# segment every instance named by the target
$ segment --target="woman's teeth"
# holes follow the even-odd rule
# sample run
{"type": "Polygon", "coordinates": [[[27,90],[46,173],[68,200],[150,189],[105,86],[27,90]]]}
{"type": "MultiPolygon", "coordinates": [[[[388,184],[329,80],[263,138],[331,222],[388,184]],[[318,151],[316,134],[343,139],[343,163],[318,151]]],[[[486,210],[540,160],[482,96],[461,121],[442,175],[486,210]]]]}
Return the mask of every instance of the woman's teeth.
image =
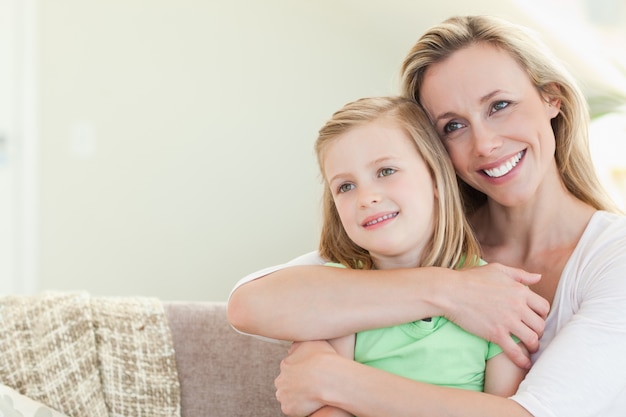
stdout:
{"type": "Polygon", "coordinates": [[[396,212],[394,213],[388,214],[366,223],[365,226],[370,226],[378,223],[379,222],[392,218],[397,216],[399,214],[396,212]]]}
{"type": "Polygon", "coordinates": [[[521,159],[525,151],[520,151],[520,152],[504,163],[498,167],[491,169],[486,169],[482,171],[490,177],[495,178],[501,177],[505,175],[511,171],[517,164],[521,159]]]}

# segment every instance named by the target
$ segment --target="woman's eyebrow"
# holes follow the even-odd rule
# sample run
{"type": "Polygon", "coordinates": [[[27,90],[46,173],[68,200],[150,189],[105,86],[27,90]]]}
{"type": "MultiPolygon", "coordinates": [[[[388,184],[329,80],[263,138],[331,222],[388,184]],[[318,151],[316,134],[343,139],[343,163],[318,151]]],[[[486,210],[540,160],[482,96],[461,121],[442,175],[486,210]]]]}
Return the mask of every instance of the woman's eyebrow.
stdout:
{"type": "Polygon", "coordinates": [[[433,125],[437,125],[440,120],[445,119],[452,118],[456,116],[456,114],[452,112],[446,112],[440,115],[435,118],[434,119],[432,123],[433,125]]]}
{"type": "Polygon", "coordinates": [[[501,92],[501,90],[497,89],[485,95],[480,99],[480,103],[483,104],[488,101],[490,101],[493,97],[501,92]]]}
{"type": "MultiPolygon", "coordinates": [[[[479,103],[482,104],[491,100],[493,97],[502,92],[502,90],[498,89],[495,90],[486,94],[479,99],[479,103]]],[[[452,118],[456,116],[458,116],[453,112],[446,112],[442,114],[435,117],[432,123],[435,125],[441,120],[444,119],[452,118]]]]}

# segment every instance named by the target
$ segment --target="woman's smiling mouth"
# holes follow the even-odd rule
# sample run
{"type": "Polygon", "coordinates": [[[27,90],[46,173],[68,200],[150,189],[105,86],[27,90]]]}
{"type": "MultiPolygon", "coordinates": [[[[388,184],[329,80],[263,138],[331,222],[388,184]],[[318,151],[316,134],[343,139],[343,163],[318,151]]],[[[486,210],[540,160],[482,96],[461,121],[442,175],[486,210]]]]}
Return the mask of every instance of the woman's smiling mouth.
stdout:
{"type": "Polygon", "coordinates": [[[482,171],[491,178],[496,178],[501,177],[507,174],[515,167],[525,154],[525,150],[518,153],[507,161],[499,166],[491,169],[486,169],[482,171]]]}

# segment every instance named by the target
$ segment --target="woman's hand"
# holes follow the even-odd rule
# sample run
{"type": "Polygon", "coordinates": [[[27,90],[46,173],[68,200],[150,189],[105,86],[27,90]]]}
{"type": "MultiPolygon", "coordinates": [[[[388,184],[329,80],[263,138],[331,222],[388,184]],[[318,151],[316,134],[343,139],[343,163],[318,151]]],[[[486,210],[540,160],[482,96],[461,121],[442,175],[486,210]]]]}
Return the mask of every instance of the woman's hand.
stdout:
{"type": "Polygon", "coordinates": [[[521,347],[511,338],[511,334],[516,335],[531,353],[539,348],[539,340],[545,328],[545,320],[550,308],[549,303],[527,287],[540,280],[540,276],[496,263],[492,263],[487,265],[458,271],[462,274],[452,289],[444,294],[449,304],[445,309],[447,318],[466,330],[499,345],[507,356],[517,365],[524,368],[530,367],[530,360],[521,347]]]}
{"type": "Polygon", "coordinates": [[[327,379],[325,369],[329,369],[324,361],[340,357],[327,341],[312,341],[310,342],[297,342],[292,345],[286,358],[281,363],[279,376],[275,379],[276,397],[281,404],[282,412],[288,416],[296,417],[307,416],[324,406],[321,391],[327,379]]]}

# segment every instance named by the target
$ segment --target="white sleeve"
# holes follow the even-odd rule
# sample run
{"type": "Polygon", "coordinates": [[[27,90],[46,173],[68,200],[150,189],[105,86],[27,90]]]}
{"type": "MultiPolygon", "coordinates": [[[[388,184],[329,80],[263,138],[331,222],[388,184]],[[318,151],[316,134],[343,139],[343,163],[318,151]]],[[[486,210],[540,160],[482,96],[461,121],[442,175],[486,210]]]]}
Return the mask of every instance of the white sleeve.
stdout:
{"type": "Polygon", "coordinates": [[[512,399],[516,401],[536,417],[586,417],[597,416],[610,417],[625,416],[626,410],[626,290],[626,238],[622,237],[608,242],[602,242],[598,245],[589,245],[574,261],[574,267],[562,276],[559,290],[555,299],[546,328],[553,325],[554,338],[541,354],[512,399]]]}
{"type": "Polygon", "coordinates": [[[265,276],[274,272],[288,267],[302,265],[323,265],[326,261],[320,257],[318,251],[312,251],[295,258],[285,263],[268,267],[249,274],[238,281],[235,286],[231,291],[229,295],[229,300],[233,292],[242,285],[254,280],[265,276]]]}
{"type": "MultiPolygon", "coordinates": [[[[326,261],[320,257],[318,251],[313,251],[294,258],[286,263],[268,267],[252,273],[239,280],[229,294],[229,299],[237,288],[247,283],[256,279],[261,278],[276,271],[287,268],[288,267],[302,265],[323,265],[326,261]]],[[[265,337],[264,336],[254,335],[242,332],[231,326],[236,331],[241,334],[248,335],[263,340],[276,343],[290,343],[288,342],[282,341],[265,337]]]]}

